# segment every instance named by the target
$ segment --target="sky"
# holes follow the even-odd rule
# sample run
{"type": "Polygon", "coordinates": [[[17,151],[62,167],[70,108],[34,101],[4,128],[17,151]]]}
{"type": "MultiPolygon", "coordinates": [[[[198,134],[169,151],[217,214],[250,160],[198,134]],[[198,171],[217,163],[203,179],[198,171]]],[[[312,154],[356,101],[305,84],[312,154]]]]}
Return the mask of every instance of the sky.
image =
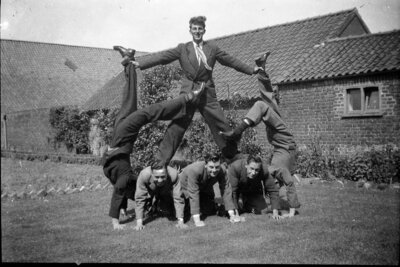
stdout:
{"type": "Polygon", "coordinates": [[[194,16],[203,15],[207,17],[205,39],[210,39],[313,17],[341,11],[356,8],[372,33],[382,32],[400,29],[400,0],[1,0],[1,39],[18,40],[113,49],[113,45],[120,45],[144,52],[154,52],[174,47],[179,43],[190,41],[192,37],[189,33],[189,19],[194,16]]]}

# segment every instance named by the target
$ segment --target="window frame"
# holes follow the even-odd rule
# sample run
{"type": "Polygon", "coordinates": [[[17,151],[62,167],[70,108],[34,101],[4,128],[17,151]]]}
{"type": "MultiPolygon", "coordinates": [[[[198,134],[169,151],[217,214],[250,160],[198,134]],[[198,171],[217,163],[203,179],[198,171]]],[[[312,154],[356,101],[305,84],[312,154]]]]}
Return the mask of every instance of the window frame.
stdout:
{"type": "Polygon", "coordinates": [[[362,117],[379,116],[383,116],[382,101],[382,90],[380,85],[367,83],[369,84],[356,85],[352,86],[346,86],[346,88],[344,88],[344,113],[342,116],[343,118],[350,117],[362,117]],[[368,110],[365,109],[366,103],[365,94],[365,90],[369,88],[376,88],[378,91],[378,103],[379,107],[378,109],[368,110]],[[349,108],[349,102],[348,91],[351,90],[355,90],[353,89],[358,89],[360,90],[361,104],[361,110],[349,111],[348,106],[349,108]]]}

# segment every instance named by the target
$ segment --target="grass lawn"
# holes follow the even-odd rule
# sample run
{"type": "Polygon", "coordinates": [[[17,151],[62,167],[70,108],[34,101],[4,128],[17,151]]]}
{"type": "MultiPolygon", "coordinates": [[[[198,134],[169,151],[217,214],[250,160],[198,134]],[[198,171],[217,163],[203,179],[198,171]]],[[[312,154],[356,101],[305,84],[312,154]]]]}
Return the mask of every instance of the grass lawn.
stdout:
{"type": "Polygon", "coordinates": [[[52,187],[57,188],[64,188],[68,185],[76,186],[88,183],[90,184],[99,183],[104,184],[108,183],[108,179],[104,176],[102,166],[58,163],[49,161],[39,162],[41,161],[33,161],[19,160],[7,158],[1,158],[1,192],[18,192],[23,191],[28,192],[32,190],[48,189],[52,187]]]}
{"type": "MultiPolygon", "coordinates": [[[[358,188],[351,182],[343,184],[317,181],[311,183],[306,179],[297,185],[299,198],[302,205],[297,216],[281,221],[274,221],[267,215],[245,214],[246,222],[238,224],[230,224],[228,219],[215,216],[206,218],[206,227],[196,228],[191,221],[187,230],[179,230],[174,227],[175,223],[163,218],[159,218],[149,223],[142,232],[133,231],[134,221],[127,223],[127,230],[113,232],[108,212],[112,190],[99,191],[50,196],[42,199],[1,200],[2,262],[52,262],[103,263],[221,263],[312,264],[358,264],[399,265],[399,232],[400,194],[399,190],[391,189],[386,190],[358,188]]],[[[133,202],[129,202],[130,210],[133,206],[133,202]]],[[[3,184],[3,165],[2,167],[2,188],[3,184]]]]}

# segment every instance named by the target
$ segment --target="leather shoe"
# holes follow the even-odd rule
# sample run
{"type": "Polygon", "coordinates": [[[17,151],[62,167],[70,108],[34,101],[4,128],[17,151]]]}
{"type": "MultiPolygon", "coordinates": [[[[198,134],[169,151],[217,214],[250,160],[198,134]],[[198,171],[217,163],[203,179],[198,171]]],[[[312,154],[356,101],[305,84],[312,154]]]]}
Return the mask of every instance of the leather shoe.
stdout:
{"type": "Polygon", "coordinates": [[[261,56],[255,59],[255,62],[258,67],[262,67],[265,71],[265,67],[266,61],[267,59],[270,54],[269,50],[268,52],[263,53],[261,56]]]}
{"type": "Polygon", "coordinates": [[[121,54],[122,57],[126,57],[133,58],[135,54],[136,51],[133,49],[127,49],[121,46],[113,46],[113,49],[117,51],[121,54]]]}

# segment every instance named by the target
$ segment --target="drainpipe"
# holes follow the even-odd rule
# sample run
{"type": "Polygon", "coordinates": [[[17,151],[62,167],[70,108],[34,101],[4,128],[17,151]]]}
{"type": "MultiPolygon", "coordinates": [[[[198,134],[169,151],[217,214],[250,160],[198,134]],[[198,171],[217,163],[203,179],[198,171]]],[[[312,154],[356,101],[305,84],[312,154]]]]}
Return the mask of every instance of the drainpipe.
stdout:
{"type": "Polygon", "coordinates": [[[6,119],[6,115],[4,114],[3,116],[4,132],[5,148],[6,151],[8,146],[7,143],[7,128],[6,119]]]}

